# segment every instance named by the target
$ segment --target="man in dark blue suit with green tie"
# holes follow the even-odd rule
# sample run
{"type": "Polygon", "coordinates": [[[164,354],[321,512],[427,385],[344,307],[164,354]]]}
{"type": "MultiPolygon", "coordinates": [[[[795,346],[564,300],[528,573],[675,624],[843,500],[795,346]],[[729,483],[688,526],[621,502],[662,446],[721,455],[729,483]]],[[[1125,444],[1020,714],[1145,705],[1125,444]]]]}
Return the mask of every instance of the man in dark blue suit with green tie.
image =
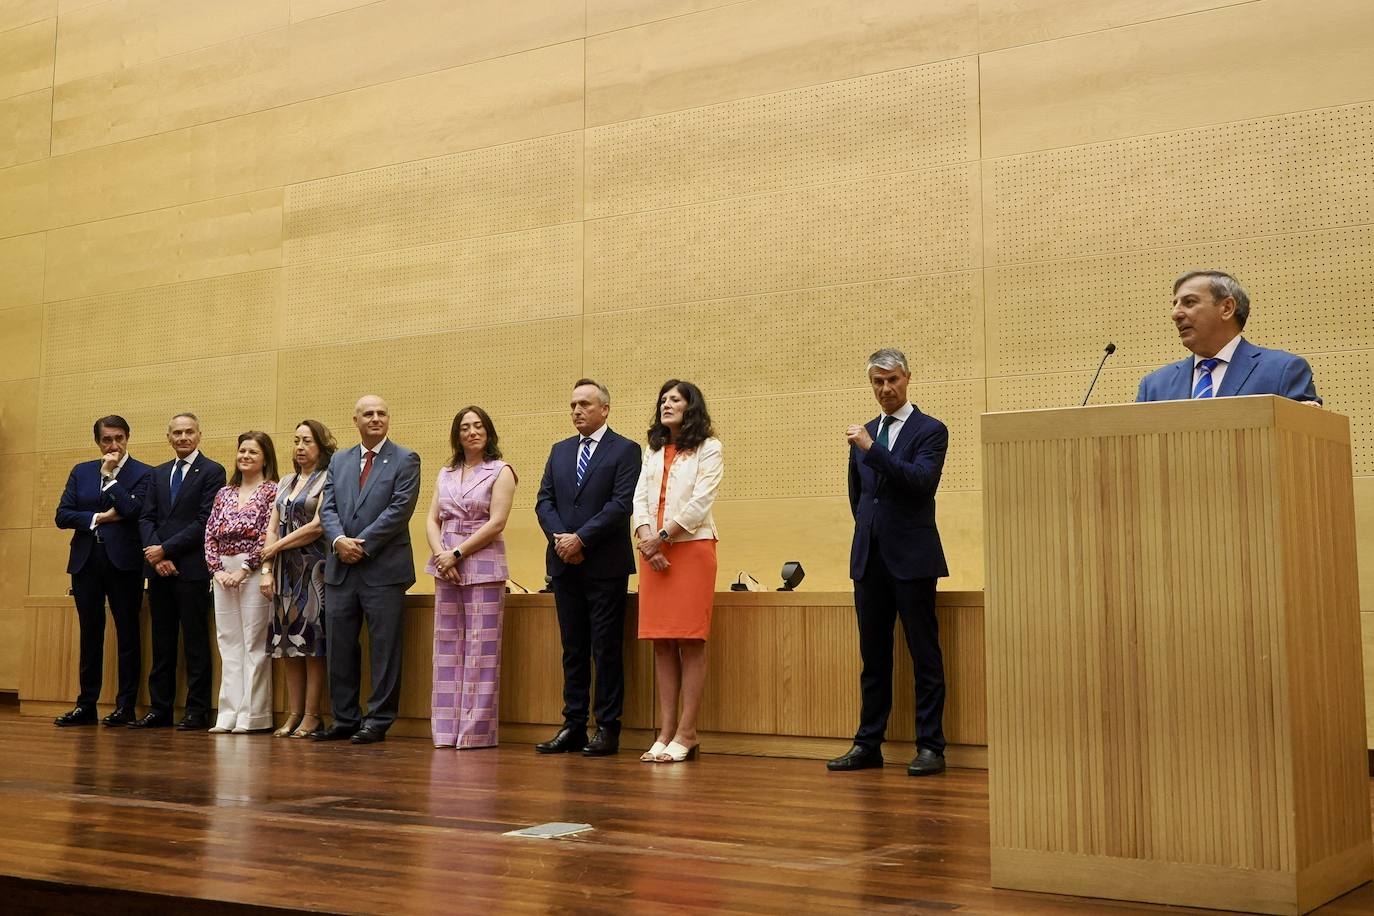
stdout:
{"type": "Polygon", "coordinates": [[[919,411],[907,398],[910,369],[902,351],[885,347],[870,356],[866,373],[883,414],[866,424],[849,426],[849,500],[855,521],[850,574],[854,584],[862,670],[860,724],[850,751],[826,764],[834,772],[883,766],[881,749],[891,708],[894,629],[899,618],[914,665],[917,754],[908,767],[909,776],[933,775],[945,770],[943,720],[945,685],[936,614],[936,581],[949,574],[936,522],[935,500],[948,445],[948,431],[944,423],[919,411]]]}
{"type": "Polygon", "coordinates": [[[107,599],[115,626],[118,656],[118,685],[114,710],[101,721],[108,726],[124,726],[134,721],[141,661],[140,613],[143,593],[144,571],[138,523],[152,468],[128,455],[129,423],[118,415],[109,415],[94,421],[93,433],[102,458],[77,464],[71,472],[55,513],[57,527],[72,530],[68,567],[80,625],[79,692],[75,707],[54,721],[60,727],[94,724],[103,677],[105,607],[107,599]]]}

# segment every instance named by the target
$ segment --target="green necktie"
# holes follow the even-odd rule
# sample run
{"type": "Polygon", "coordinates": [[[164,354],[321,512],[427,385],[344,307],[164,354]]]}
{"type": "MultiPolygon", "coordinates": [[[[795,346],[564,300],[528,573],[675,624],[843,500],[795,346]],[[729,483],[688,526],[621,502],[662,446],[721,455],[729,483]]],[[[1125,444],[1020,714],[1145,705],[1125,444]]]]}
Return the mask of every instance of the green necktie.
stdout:
{"type": "Polygon", "coordinates": [[[890,449],[889,440],[889,430],[892,423],[895,422],[895,417],[886,414],[882,419],[878,435],[876,439],[877,444],[881,445],[885,449],[890,449]]]}

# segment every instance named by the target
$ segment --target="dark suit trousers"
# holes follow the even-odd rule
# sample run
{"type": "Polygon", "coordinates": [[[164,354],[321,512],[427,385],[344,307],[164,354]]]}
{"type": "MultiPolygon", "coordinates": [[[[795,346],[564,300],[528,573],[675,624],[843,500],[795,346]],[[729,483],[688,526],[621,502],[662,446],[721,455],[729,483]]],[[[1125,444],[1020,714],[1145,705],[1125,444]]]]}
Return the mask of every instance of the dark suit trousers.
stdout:
{"type": "Polygon", "coordinates": [[[398,712],[402,656],[404,585],[366,586],[358,575],[349,573],[341,585],[325,585],[326,644],[331,705],[335,725],[355,728],[364,725],[385,731],[394,723],[398,712]],[[359,641],[364,620],[368,628],[371,681],[367,719],[363,721],[360,704],[361,658],[359,641]]]}
{"type": "Polygon", "coordinates": [[[943,661],[938,639],[938,622],[935,610],[936,578],[901,580],[892,577],[874,541],[867,563],[865,576],[854,584],[862,666],[861,681],[862,703],[860,725],[853,742],[872,749],[882,746],[892,703],[894,632],[896,620],[900,618],[915,672],[916,746],[943,754],[945,746],[942,723],[945,694],[943,661]]]}
{"type": "Polygon", "coordinates": [[[592,681],[592,666],[595,665],[595,720],[597,725],[618,735],[624,702],[623,641],[628,576],[605,579],[584,576],[576,566],[571,566],[551,581],[555,598],[563,650],[564,702],[563,716],[566,724],[582,727],[588,720],[592,681]]]}
{"type": "Polygon", "coordinates": [[[175,703],[178,639],[180,635],[186,662],[186,712],[187,716],[208,715],[211,707],[211,683],[212,675],[209,625],[210,593],[208,581],[186,581],[177,576],[163,577],[153,574],[149,579],[148,592],[151,620],[153,660],[149,678],[150,712],[171,716],[175,703]]]}
{"type": "Polygon", "coordinates": [[[82,570],[72,575],[72,590],[80,624],[79,692],[76,705],[94,706],[99,699],[103,678],[104,641],[107,597],[115,626],[118,654],[118,688],[115,700],[117,708],[132,710],[137,701],[141,660],[140,614],[143,591],[143,570],[141,566],[131,571],[120,570],[109,561],[104,545],[98,542],[93,545],[88,559],[82,570]]]}

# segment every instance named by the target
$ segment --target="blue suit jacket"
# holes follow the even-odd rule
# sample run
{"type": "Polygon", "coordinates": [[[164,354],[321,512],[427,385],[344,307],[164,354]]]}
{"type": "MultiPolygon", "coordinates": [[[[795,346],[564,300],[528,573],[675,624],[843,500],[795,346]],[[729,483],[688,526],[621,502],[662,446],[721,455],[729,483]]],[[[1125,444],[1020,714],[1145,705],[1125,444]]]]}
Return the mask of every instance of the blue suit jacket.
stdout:
{"type": "Polygon", "coordinates": [[[607,428],[592,455],[580,487],[576,480],[576,465],[581,436],[573,436],[555,444],[546,463],[535,507],[540,526],[550,541],[545,555],[548,575],[556,577],[569,568],[552,548],[552,536],[556,533],[575,533],[582,539],[584,560],[578,567],[584,575],[595,578],[611,578],[634,573],[635,563],[629,528],[633,499],[641,464],[641,446],[607,428]]]}
{"type": "MultiPolygon", "coordinates": [[[[849,500],[856,524],[851,553],[851,580],[863,579],[872,544],[876,541],[882,560],[894,578],[905,580],[948,576],[948,570],[936,524],[935,498],[948,446],[948,430],[942,422],[921,412],[914,408],[889,451],[876,443],[865,453],[851,444],[848,472],[849,500]]],[[[866,424],[869,433],[877,439],[878,417],[866,424]]]]}
{"type": "Polygon", "coordinates": [[[359,576],[364,585],[410,587],[416,580],[409,527],[418,499],[421,463],[418,454],[388,439],[374,458],[365,487],[359,490],[362,445],[336,452],[331,461],[320,512],[327,552],[325,583],[340,586],[351,572],[359,576]],[[366,556],[357,564],[349,565],[342,562],[331,547],[339,535],[363,539],[366,556]]]}
{"type": "MultiPolygon", "coordinates": [[[[1273,394],[1300,401],[1322,402],[1315,389],[1309,364],[1303,357],[1283,351],[1258,347],[1241,338],[1219,388],[1215,393],[1216,397],[1273,394]]],[[[1137,402],[1173,400],[1186,400],[1192,398],[1194,355],[1150,373],[1140,381],[1137,396],[1137,402]]]]}
{"type": "Polygon", "coordinates": [[[126,571],[142,570],[143,566],[139,526],[139,520],[153,468],[129,456],[109,489],[101,490],[100,460],[79,463],[73,467],[56,510],[56,524],[58,528],[73,530],[67,572],[73,574],[80,572],[88,561],[96,538],[89,525],[94,514],[112,508],[120,514],[122,521],[100,525],[99,532],[110,562],[118,569],[126,571]]]}
{"type": "MultiPolygon", "coordinates": [[[[184,581],[208,581],[210,576],[204,553],[205,527],[217,493],[226,483],[226,473],[224,467],[200,453],[187,470],[175,500],[171,498],[170,480],[176,459],[153,468],[140,519],[141,540],[144,547],[161,545],[165,553],[177,568],[180,579],[184,581]]],[[[145,571],[150,578],[158,576],[150,566],[145,571]]]]}

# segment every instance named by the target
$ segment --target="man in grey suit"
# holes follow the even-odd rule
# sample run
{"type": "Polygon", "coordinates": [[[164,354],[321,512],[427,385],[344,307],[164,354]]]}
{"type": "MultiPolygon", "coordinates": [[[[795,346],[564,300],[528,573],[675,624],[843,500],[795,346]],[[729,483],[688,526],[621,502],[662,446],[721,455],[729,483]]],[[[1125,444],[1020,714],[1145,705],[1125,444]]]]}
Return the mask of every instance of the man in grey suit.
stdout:
{"type": "Polygon", "coordinates": [[[328,668],[333,726],[313,732],[315,740],[349,740],[358,745],[382,741],[397,715],[400,684],[404,593],[416,580],[408,525],[417,505],[420,468],[419,455],[388,440],[389,412],[383,399],[370,394],[357,401],[353,419],[362,444],[336,453],[331,461],[320,512],[325,539],[331,546],[324,573],[328,668]],[[365,619],[370,639],[371,691],[365,720],[360,711],[361,665],[359,639],[365,619]]]}

